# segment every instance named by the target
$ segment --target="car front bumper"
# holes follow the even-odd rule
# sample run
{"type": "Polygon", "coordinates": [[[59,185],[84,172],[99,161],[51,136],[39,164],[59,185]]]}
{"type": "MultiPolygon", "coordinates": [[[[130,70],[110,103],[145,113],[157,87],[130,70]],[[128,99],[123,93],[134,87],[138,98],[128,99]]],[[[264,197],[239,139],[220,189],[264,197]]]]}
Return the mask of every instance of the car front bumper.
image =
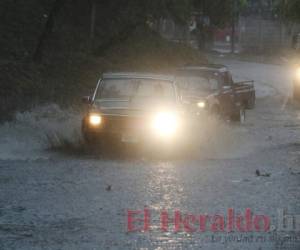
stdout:
{"type": "Polygon", "coordinates": [[[82,133],[84,138],[88,141],[110,143],[114,142],[119,143],[135,144],[160,145],[169,145],[181,143],[187,135],[188,130],[185,124],[179,127],[177,131],[173,134],[169,136],[160,134],[151,127],[148,120],[144,119],[127,117],[111,117],[108,119],[104,119],[104,123],[97,127],[89,126],[87,119],[83,119],[82,133]]]}

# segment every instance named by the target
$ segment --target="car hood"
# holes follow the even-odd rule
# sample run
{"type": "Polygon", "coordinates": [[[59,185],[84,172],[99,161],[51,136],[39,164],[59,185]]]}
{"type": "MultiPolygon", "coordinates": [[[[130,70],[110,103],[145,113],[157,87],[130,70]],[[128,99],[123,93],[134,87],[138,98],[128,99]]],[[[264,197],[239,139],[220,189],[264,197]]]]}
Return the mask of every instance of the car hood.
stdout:
{"type": "Polygon", "coordinates": [[[172,102],[164,101],[150,101],[140,100],[142,101],[135,100],[129,101],[131,100],[99,100],[94,102],[93,108],[95,109],[103,114],[112,115],[128,115],[137,116],[146,114],[160,110],[173,110],[177,107],[176,103],[172,102]]]}
{"type": "Polygon", "coordinates": [[[198,93],[182,93],[183,100],[191,102],[197,102],[201,100],[204,100],[213,93],[209,92],[211,93],[205,92],[200,92],[198,93]]]}

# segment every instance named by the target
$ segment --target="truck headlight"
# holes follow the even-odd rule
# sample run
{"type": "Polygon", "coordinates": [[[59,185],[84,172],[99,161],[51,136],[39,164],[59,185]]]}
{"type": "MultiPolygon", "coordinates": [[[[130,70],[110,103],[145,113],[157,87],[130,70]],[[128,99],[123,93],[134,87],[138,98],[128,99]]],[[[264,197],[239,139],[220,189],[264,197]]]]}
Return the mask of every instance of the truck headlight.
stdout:
{"type": "Polygon", "coordinates": [[[90,114],[89,117],[89,121],[90,125],[94,126],[98,126],[100,125],[102,121],[102,117],[98,114],[90,114]]]}
{"type": "Polygon", "coordinates": [[[158,113],[154,118],[153,123],[153,127],[155,130],[155,132],[162,136],[173,136],[177,131],[179,124],[178,118],[176,114],[174,113],[164,112],[160,112],[162,113],[158,113]]]}
{"type": "Polygon", "coordinates": [[[198,107],[203,109],[204,108],[206,107],[206,103],[203,101],[201,101],[197,103],[197,105],[198,107]]]}

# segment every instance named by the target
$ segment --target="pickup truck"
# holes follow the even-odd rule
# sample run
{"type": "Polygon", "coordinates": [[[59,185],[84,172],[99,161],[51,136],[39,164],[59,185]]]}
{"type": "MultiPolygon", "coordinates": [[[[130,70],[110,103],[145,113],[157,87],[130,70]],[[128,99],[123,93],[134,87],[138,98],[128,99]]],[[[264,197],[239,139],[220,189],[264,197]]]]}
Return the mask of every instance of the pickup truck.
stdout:
{"type": "Polygon", "coordinates": [[[220,71],[224,71],[220,74],[222,81],[221,85],[224,86],[228,86],[232,87],[235,93],[237,100],[247,109],[252,109],[255,107],[256,97],[255,89],[254,85],[254,81],[248,81],[234,82],[232,78],[232,76],[230,72],[225,66],[221,65],[219,66],[224,68],[220,71]]]}
{"type": "Polygon", "coordinates": [[[179,89],[184,102],[191,105],[191,110],[195,109],[201,109],[220,116],[234,121],[238,121],[242,123],[245,121],[245,109],[253,108],[255,104],[255,91],[253,81],[234,83],[231,74],[225,66],[210,64],[211,65],[191,66],[184,67],[178,69],[175,74],[176,76],[176,83],[179,89]]]}
{"type": "Polygon", "coordinates": [[[83,98],[84,103],[88,104],[88,108],[82,120],[82,131],[83,137],[88,144],[92,145],[99,142],[103,146],[113,142],[119,144],[149,145],[153,148],[163,148],[167,149],[175,147],[182,143],[182,138],[189,129],[184,129],[184,121],[182,106],[174,80],[174,76],[161,75],[146,73],[117,72],[103,74],[101,79],[99,80],[92,96],[83,98]]]}

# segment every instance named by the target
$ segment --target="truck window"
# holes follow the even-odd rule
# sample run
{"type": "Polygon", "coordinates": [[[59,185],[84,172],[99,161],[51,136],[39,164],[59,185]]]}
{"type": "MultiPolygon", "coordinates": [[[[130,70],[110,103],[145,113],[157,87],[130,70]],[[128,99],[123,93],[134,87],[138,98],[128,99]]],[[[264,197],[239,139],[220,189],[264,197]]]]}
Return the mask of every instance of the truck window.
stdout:
{"type": "Polygon", "coordinates": [[[233,83],[232,75],[228,72],[224,72],[226,73],[223,73],[223,77],[224,81],[223,79],[224,83],[224,86],[231,86],[233,83]]]}

